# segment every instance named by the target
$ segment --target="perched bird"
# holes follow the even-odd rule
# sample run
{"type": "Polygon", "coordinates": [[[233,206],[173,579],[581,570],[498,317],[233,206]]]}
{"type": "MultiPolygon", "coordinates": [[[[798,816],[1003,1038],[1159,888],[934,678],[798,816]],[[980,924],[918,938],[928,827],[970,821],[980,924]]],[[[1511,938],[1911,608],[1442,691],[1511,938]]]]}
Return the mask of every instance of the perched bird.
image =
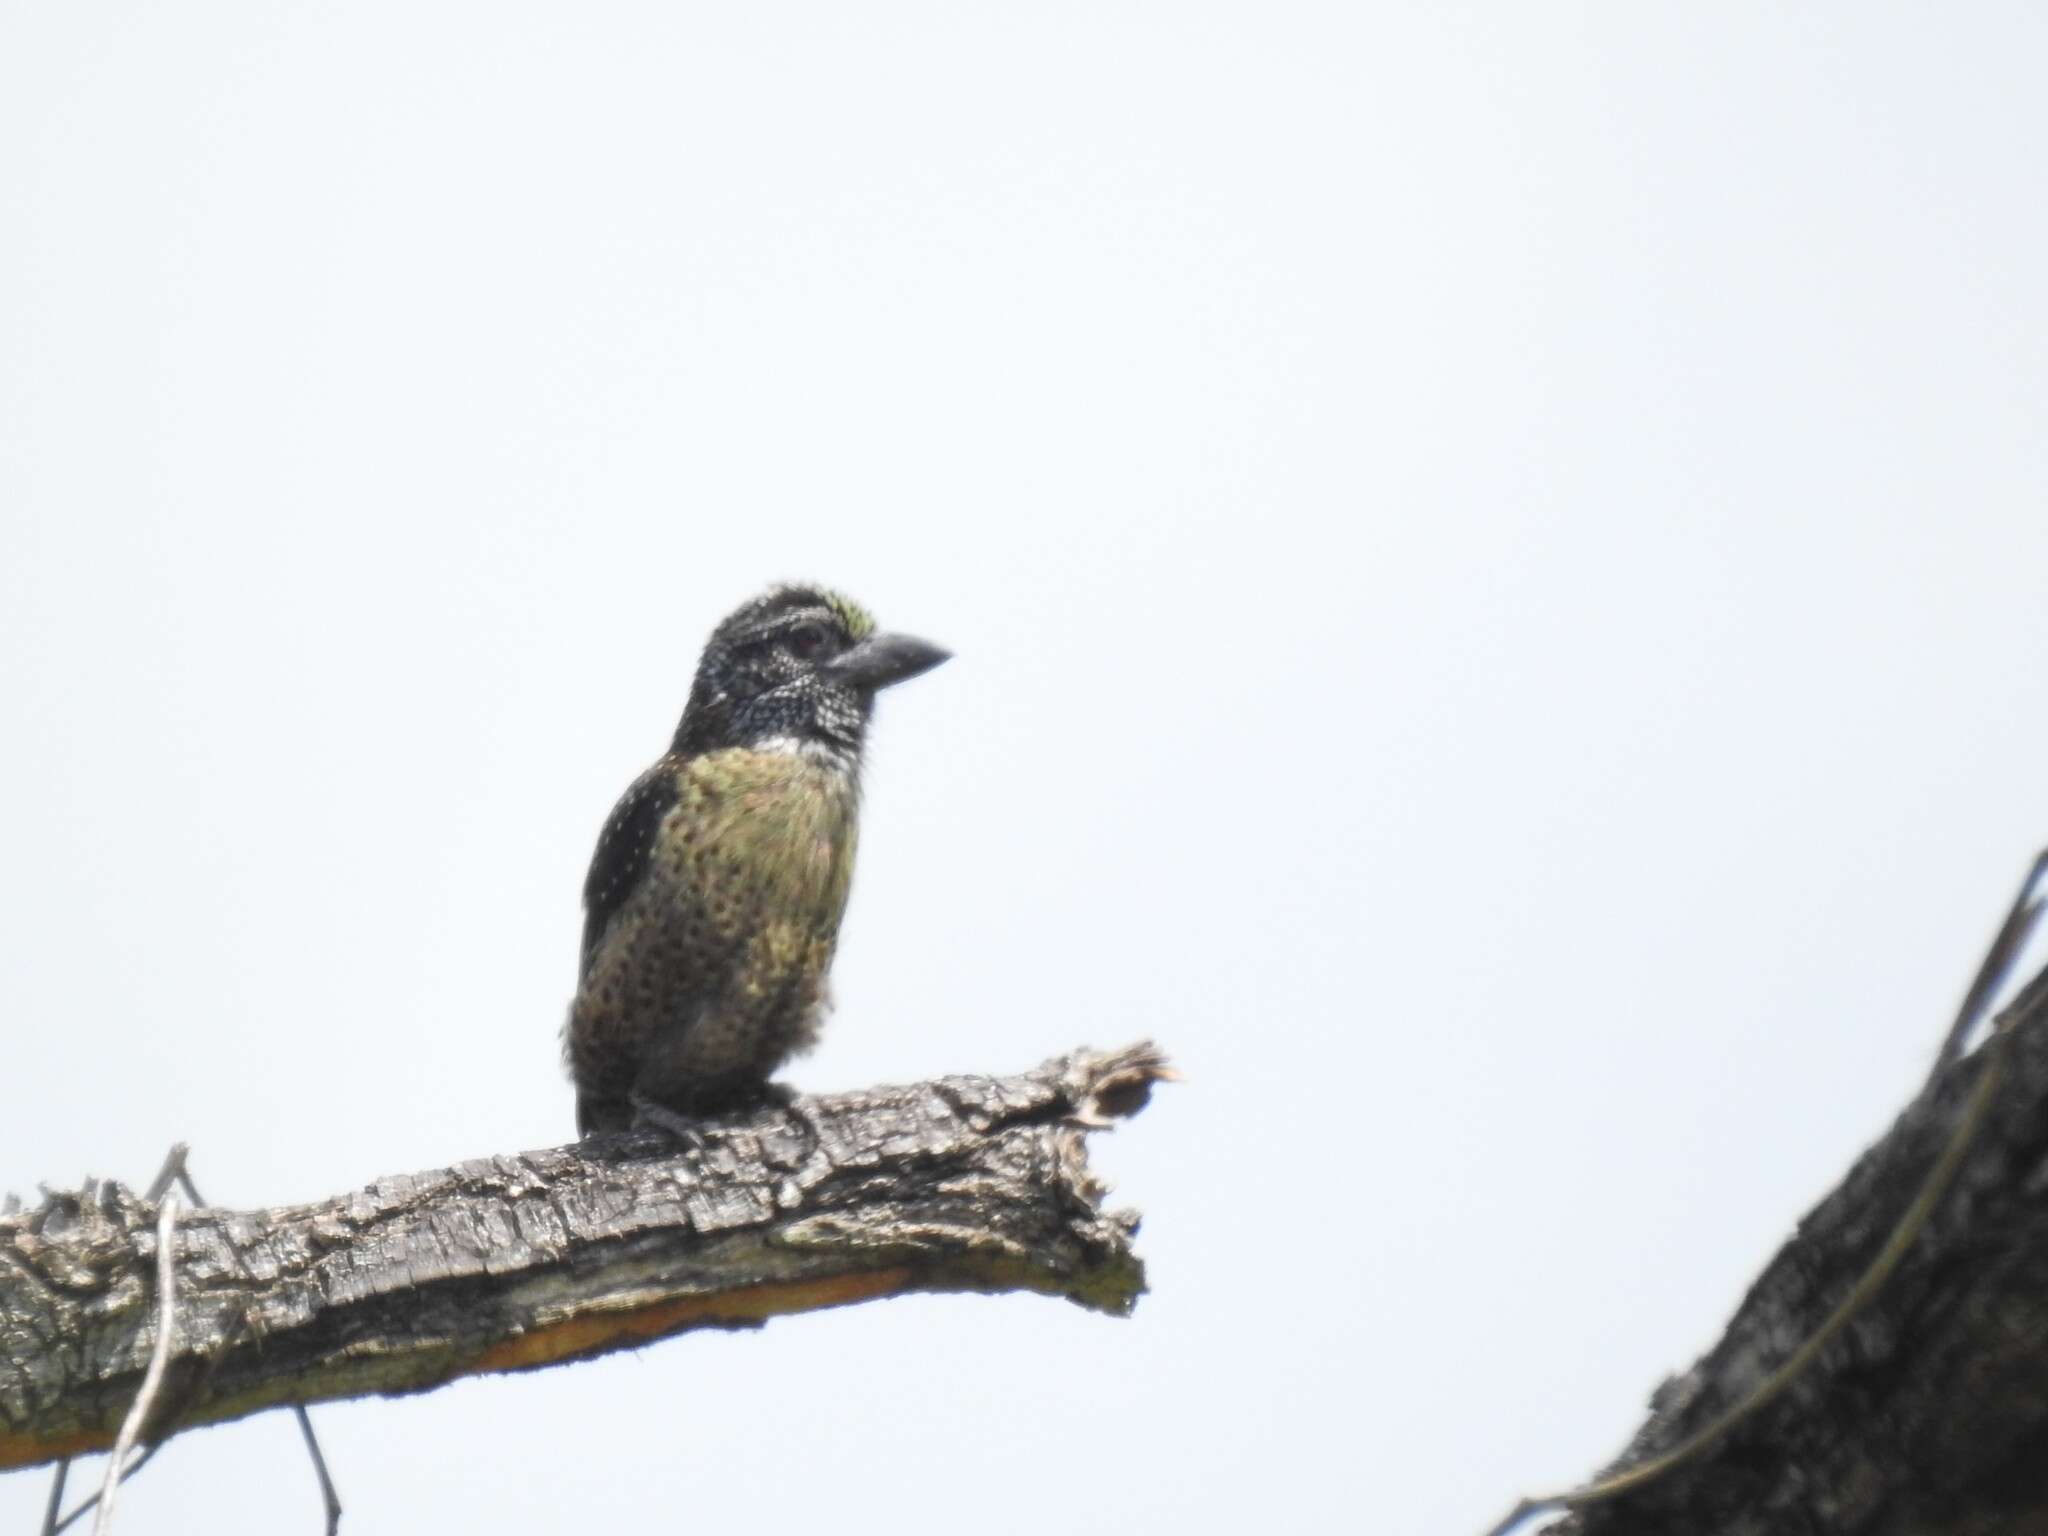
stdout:
{"type": "Polygon", "coordinates": [[[910,636],[877,633],[871,616],[841,595],[815,586],[785,584],[746,603],[717,626],[705,649],[670,750],[629,787],[602,829],[586,881],[579,986],[564,1033],[581,1134],[625,1128],[642,1109],[662,1123],[744,1106],[769,1096],[768,1078],[788,1057],[813,1043],[827,1003],[827,979],[854,864],[862,748],[876,693],[948,660],[944,649],[910,636]]]}

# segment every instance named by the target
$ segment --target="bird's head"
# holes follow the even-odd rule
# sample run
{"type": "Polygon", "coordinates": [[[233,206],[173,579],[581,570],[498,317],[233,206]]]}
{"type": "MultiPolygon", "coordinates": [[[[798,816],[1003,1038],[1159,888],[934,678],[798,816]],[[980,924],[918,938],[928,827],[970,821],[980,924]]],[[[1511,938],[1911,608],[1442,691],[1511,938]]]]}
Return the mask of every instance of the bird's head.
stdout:
{"type": "Polygon", "coordinates": [[[728,747],[768,747],[813,753],[850,768],[856,764],[877,691],[928,671],[950,657],[944,648],[907,635],[878,633],[871,615],[845,597],[819,586],[793,584],[774,587],[735,610],[717,626],[704,650],[673,749],[687,756],[728,747]]]}

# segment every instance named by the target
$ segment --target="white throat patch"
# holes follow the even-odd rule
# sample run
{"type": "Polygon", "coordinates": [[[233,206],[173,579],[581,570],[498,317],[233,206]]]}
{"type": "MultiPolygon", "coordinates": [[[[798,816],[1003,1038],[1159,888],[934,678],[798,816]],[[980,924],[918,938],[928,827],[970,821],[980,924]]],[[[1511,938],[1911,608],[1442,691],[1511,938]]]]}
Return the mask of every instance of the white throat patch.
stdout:
{"type": "Polygon", "coordinates": [[[777,735],[748,744],[748,751],[789,755],[829,766],[841,772],[851,773],[857,764],[857,750],[839,744],[814,738],[791,735],[777,735]]]}

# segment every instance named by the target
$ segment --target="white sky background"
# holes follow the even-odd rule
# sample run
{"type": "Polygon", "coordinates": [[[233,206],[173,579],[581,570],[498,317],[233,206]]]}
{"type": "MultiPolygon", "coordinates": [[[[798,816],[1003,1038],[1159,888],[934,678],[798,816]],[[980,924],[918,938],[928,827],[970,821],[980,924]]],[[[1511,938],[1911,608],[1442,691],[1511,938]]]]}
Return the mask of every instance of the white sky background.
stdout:
{"type": "MultiPolygon", "coordinates": [[[[5,1038],[0,1187],[148,1176],[176,1138],[215,1201],[264,1206],[570,1134],[555,1033],[571,990],[583,864],[611,800],[666,741],[709,626],[771,578],[823,578],[959,656],[883,704],[834,1022],[791,1079],[813,1089],[1028,1065],[1078,1044],[1160,1038],[1189,1078],[1095,1152],[1144,1226],[1154,1292],[1124,1324],[1034,1298],[913,1299],[662,1344],[636,1356],[315,1413],[356,1530],[752,1529],[893,1532],[974,1506],[989,1530],[1235,1531],[1266,1515],[1317,1528],[1462,1533],[1616,1452],[1658,1380],[1706,1347],[1774,1247],[1905,1101],[2048,819],[2048,324],[2042,14],[2032,5],[1756,7],[916,6],[30,5],[0,7],[0,989],[5,1038]]],[[[287,1415],[181,1437],[123,1500],[130,1533],[317,1531],[317,1503],[287,1415]]],[[[31,1530],[47,1486],[41,1472],[0,1477],[0,1530],[31,1530]]]]}

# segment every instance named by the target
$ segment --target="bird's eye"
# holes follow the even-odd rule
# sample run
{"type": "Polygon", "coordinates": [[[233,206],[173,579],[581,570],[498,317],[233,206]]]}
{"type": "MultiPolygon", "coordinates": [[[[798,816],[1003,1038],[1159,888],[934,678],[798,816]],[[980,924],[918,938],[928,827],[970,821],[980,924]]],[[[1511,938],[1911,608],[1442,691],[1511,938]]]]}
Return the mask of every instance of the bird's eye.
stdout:
{"type": "Polygon", "coordinates": [[[826,637],[823,627],[813,624],[805,624],[792,631],[789,640],[791,651],[799,658],[808,659],[816,656],[825,647],[826,637]]]}

